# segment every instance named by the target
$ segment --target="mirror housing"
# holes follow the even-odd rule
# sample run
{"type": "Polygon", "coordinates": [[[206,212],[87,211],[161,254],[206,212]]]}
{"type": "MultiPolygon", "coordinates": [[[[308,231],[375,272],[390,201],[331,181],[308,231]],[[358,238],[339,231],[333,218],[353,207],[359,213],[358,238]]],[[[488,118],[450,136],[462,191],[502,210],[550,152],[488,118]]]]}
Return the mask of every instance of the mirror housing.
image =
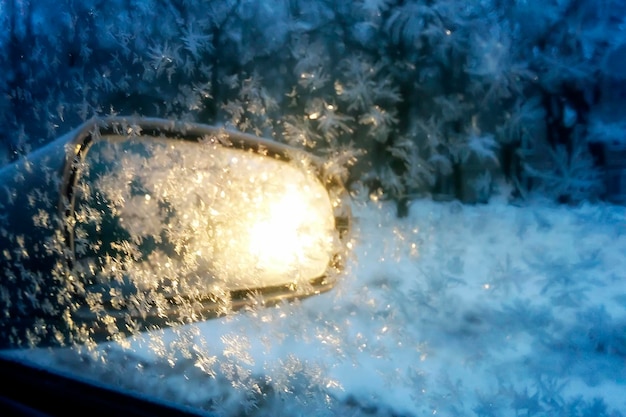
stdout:
{"type": "Polygon", "coordinates": [[[113,117],[93,120],[0,171],[0,204],[5,214],[0,220],[0,272],[5,276],[0,285],[0,347],[18,347],[110,341],[143,331],[217,317],[254,304],[268,305],[325,292],[333,287],[345,265],[350,227],[348,196],[340,180],[327,173],[320,159],[301,150],[266,139],[201,124],[146,118],[113,117]]]}

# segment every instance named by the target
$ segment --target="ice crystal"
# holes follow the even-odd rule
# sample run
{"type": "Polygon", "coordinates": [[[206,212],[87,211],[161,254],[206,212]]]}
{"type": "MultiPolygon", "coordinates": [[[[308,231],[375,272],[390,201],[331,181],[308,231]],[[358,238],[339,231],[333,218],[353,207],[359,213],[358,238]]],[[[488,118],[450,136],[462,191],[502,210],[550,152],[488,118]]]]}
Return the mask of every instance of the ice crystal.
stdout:
{"type": "Polygon", "coordinates": [[[524,166],[526,173],[532,178],[537,180],[537,188],[543,193],[560,201],[577,202],[587,199],[596,198],[601,192],[603,188],[599,171],[595,166],[592,158],[584,143],[579,139],[575,139],[572,151],[568,152],[563,145],[558,145],[554,148],[544,145],[541,149],[548,154],[548,168],[536,166],[529,160],[524,166]]]}

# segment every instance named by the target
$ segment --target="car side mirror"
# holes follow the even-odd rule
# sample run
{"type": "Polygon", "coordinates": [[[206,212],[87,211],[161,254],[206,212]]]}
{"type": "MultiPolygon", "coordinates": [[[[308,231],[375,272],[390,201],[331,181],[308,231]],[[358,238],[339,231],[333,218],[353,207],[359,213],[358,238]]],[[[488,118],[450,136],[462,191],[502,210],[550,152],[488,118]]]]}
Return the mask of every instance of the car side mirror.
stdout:
{"type": "Polygon", "coordinates": [[[154,329],[216,317],[255,303],[268,305],[287,299],[305,297],[330,290],[344,267],[350,223],[350,211],[342,181],[326,172],[322,160],[301,150],[250,135],[199,124],[156,119],[117,117],[91,120],[74,131],[0,171],[0,204],[5,214],[0,219],[0,307],[0,348],[111,341],[148,329],[154,329]]]}

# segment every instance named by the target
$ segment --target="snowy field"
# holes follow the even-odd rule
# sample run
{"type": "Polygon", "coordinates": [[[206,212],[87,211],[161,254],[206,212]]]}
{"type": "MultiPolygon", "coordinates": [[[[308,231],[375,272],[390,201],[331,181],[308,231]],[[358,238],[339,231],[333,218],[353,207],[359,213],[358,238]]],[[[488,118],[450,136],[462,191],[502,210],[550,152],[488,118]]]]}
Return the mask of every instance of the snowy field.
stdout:
{"type": "Polygon", "coordinates": [[[626,207],[606,205],[585,205],[575,208],[539,203],[518,207],[496,200],[487,205],[473,206],[420,200],[413,203],[407,218],[397,219],[392,203],[354,202],[354,248],[349,270],[333,291],[295,303],[257,309],[186,327],[149,333],[121,344],[107,344],[88,349],[21,352],[17,354],[133,390],[221,415],[393,416],[621,416],[626,415],[626,242],[626,207]]]}

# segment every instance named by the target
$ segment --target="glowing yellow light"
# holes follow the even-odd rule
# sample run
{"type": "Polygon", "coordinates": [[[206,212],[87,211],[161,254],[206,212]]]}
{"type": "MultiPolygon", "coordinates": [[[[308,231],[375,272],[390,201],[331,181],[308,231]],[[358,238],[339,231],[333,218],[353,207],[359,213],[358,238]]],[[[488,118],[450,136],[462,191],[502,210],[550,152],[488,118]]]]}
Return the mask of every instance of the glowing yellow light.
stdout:
{"type": "Polygon", "coordinates": [[[328,204],[320,208],[311,204],[306,192],[311,190],[299,190],[292,184],[286,190],[286,194],[268,203],[269,215],[264,219],[255,219],[249,229],[249,252],[251,256],[258,259],[255,266],[264,271],[272,271],[272,275],[283,275],[291,273],[307,277],[322,275],[328,265],[329,259],[328,254],[332,236],[327,233],[333,228],[332,217],[328,216],[328,204]]]}
{"type": "Polygon", "coordinates": [[[233,181],[233,190],[240,189],[222,203],[227,202],[230,214],[226,222],[214,217],[209,223],[218,225],[220,233],[233,236],[226,245],[221,245],[212,252],[216,274],[231,288],[251,288],[272,285],[279,285],[322,276],[329,265],[333,242],[334,221],[332,205],[325,189],[312,173],[307,173],[284,162],[265,157],[261,166],[258,155],[243,164],[251,169],[233,181]],[[246,180],[247,175],[255,175],[256,181],[246,180]]]}

